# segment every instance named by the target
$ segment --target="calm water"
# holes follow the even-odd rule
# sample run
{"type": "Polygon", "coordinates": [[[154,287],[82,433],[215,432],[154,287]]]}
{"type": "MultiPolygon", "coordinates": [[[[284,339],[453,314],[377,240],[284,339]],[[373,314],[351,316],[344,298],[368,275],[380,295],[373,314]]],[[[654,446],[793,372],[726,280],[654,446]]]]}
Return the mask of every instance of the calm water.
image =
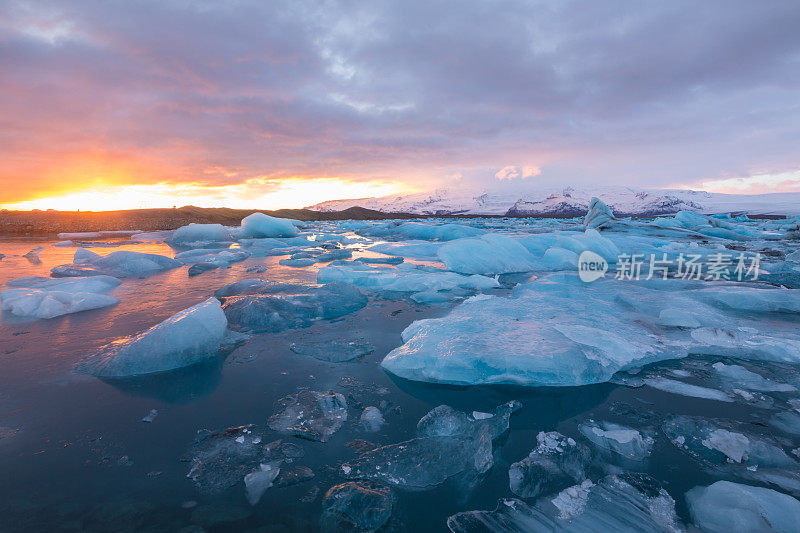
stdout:
{"type": "MultiPolygon", "coordinates": [[[[185,267],[143,279],[126,280],[112,293],[122,301],[115,307],[27,323],[4,319],[0,331],[0,427],[8,428],[0,444],[0,531],[175,531],[197,524],[211,531],[284,530],[317,530],[325,490],[343,481],[336,466],[358,454],[345,444],[357,438],[385,445],[411,438],[417,422],[429,409],[444,403],[469,411],[487,411],[512,398],[521,401],[524,407],[511,418],[511,428],[500,447],[498,460],[486,479],[473,491],[447,484],[430,492],[397,492],[398,502],[391,527],[403,530],[444,531],[446,518],[457,511],[494,508],[499,497],[513,497],[508,487],[508,465],[528,455],[539,431],[557,430],[576,437],[578,423],[592,417],[641,427],[668,412],[760,420],[767,414],[755,408],[671,395],[647,388],[635,389],[607,384],[574,388],[543,389],[446,387],[399,381],[380,370],[379,361],[401,342],[400,332],[414,320],[445,314],[445,308],[419,306],[407,300],[372,299],[367,307],[338,321],[322,321],[309,328],[259,336],[212,363],[160,378],[111,384],[71,372],[75,362],[116,337],[136,333],[206,298],[218,287],[245,278],[314,282],[316,270],[279,267],[278,257],[256,258],[189,278],[185,267]],[[304,441],[267,431],[271,437],[294,440],[304,448],[306,456],[297,462],[314,470],[314,479],[289,487],[268,489],[257,506],[249,506],[240,485],[215,498],[202,496],[186,476],[190,465],[180,460],[200,430],[266,423],[278,398],[296,392],[299,387],[343,392],[351,405],[348,423],[326,443],[304,441]],[[356,363],[327,363],[289,351],[289,343],[339,331],[368,339],[377,350],[356,363]],[[377,405],[382,399],[399,408],[379,433],[366,433],[358,427],[359,405],[377,405]],[[320,494],[308,504],[300,501],[315,486],[320,494]],[[265,265],[269,271],[255,275],[244,270],[255,265],[265,265]],[[140,421],[153,408],[159,414],[151,424],[140,421]]],[[[53,241],[0,239],[0,284],[23,275],[48,275],[52,266],[70,262],[75,249],[50,246],[53,241]],[[40,244],[42,264],[32,264],[21,255],[40,244]]],[[[655,474],[675,499],[680,517],[688,518],[682,494],[697,484],[708,484],[713,479],[660,435],[651,459],[634,468],[655,474]]],[[[161,243],[95,250],[102,254],[121,249],[172,255],[173,251],[161,243]]]]}

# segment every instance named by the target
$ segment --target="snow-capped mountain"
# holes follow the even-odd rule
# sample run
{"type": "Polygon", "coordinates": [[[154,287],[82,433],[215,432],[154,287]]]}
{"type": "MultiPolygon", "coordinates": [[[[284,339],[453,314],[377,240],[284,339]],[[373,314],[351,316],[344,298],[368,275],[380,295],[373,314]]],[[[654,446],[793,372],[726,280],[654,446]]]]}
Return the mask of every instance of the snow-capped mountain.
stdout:
{"type": "Polygon", "coordinates": [[[597,197],[609,206],[618,216],[643,216],[675,213],[682,210],[690,210],[705,213],[740,212],[765,215],[800,215],[800,193],[783,193],[752,195],[724,194],[690,190],[666,189],[638,189],[627,187],[601,186],[583,189],[569,187],[561,189],[543,189],[518,191],[502,190],[487,190],[475,191],[452,189],[439,189],[432,192],[396,196],[328,201],[307,208],[319,211],[338,211],[357,206],[378,211],[437,216],[459,214],[525,216],[578,216],[586,213],[592,197],[597,197]]]}

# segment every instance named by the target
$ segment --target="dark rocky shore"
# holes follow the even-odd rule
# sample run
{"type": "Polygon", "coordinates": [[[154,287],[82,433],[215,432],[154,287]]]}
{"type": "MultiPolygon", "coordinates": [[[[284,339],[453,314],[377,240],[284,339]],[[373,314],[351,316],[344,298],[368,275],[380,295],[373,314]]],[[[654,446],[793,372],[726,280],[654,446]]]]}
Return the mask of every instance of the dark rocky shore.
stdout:
{"type": "Polygon", "coordinates": [[[320,212],[303,209],[285,209],[273,211],[220,208],[202,208],[191,206],[176,208],[109,211],[0,211],[0,234],[11,235],[48,235],[66,232],[87,232],[117,230],[133,230],[150,231],[175,229],[190,223],[217,223],[234,226],[239,225],[243,218],[256,211],[277,217],[298,219],[303,221],[352,219],[367,220],[405,218],[413,218],[414,215],[398,213],[385,213],[356,207],[336,212],[320,212]]]}

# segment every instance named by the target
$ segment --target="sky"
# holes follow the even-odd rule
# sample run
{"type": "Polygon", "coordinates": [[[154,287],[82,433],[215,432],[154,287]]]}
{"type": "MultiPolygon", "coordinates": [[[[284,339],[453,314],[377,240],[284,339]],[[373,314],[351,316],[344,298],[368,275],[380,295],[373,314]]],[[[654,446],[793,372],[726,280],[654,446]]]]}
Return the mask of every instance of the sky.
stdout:
{"type": "Polygon", "coordinates": [[[722,192],[800,192],[800,3],[795,0],[747,1],[485,1],[308,1],[72,0],[65,2],[0,0],[0,204],[7,208],[106,209],[193,205],[266,208],[299,207],[325,200],[418,192],[444,187],[469,188],[622,185],[646,188],[687,187],[722,192]]]}

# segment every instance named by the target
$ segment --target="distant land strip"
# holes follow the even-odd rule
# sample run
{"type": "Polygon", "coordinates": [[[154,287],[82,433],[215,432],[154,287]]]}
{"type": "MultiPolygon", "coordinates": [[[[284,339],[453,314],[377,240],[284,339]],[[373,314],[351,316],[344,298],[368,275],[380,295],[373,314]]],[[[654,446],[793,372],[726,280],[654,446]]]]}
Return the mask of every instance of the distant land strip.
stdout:
{"type": "MultiPolygon", "coordinates": [[[[243,218],[254,212],[260,212],[275,217],[296,219],[301,221],[413,219],[440,218],[566,218],[581,216],[586,212],[552,213],[529,215],[434,214],[389,213],[358,207],[353,207],[340,211],[323,212],[306,209],[257,210],[251,209],[208,208],[186,206],[178,208],[166,208],[108,211],[17,211],[3,210],[0,214],[0,235],[30,236],[54,235],[58,233],[70,233],[118,230],[138,230],[145,231],[172,230],[191,223],[216,223],[228,226],[238,226],[243,218]]],[[[780,219],[786,217],[766,215],[752,217],[780,219]]]]}

